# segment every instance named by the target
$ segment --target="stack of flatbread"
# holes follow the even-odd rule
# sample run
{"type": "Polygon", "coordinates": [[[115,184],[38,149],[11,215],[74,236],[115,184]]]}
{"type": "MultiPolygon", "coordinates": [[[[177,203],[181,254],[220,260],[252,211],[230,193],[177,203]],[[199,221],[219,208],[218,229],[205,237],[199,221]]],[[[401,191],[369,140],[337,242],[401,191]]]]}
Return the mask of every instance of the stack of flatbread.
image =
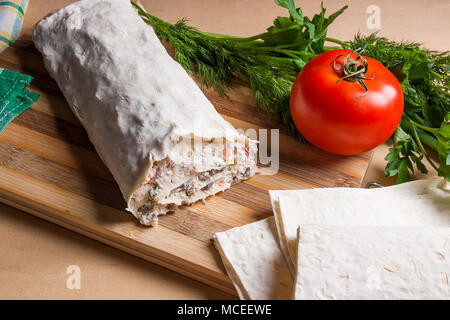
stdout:
{"type": "Polygon", "coordinates": [[[450,189],[442,178],[416,181],[396,186],[374,189],[334,188],[326,189],[270,191],[274,216],[257,222],[215,234],[215,244],[222,258],[227,271],[241,299],[450,299],[450,189]]]}

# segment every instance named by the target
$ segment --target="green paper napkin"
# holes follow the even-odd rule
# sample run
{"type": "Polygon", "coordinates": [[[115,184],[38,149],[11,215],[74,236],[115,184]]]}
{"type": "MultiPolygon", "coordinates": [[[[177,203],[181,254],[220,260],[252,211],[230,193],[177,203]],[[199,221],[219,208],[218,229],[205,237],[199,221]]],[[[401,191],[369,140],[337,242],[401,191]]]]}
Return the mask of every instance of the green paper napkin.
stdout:
{"type": "Polygon", "coordinates": [[[0,69],[0,133],[4,130],[7,125],[15,118],[31,106],[38,98],[40,94],[26,90],[25,87],[32,81],[33,77],[29,75],[25,75],[20,73],[1,68],[0,69]]]}

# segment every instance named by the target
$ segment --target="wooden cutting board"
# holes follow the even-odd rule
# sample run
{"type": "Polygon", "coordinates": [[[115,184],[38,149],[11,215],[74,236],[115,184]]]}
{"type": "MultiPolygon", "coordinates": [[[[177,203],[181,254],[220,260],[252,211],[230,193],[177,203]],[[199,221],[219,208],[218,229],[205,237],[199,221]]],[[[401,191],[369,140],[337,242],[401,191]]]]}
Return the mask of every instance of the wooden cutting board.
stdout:
{"type": "Polygon", "coordinates": [[[157,227],[143,227],[129,214],[124,209],[126,204],[112,176],[97,155],[84,130],[71,111],[58,87],[45,70],[41,56],[32,44],[31,34],[25,34],[10,48],[0,55],[0,67],[29,74],[35,77],[29,89],[42,94],[37,103],[12,122],[0,136],[0,201],[57,224],[183,274],[230,293],[236,294],[211,240],[214,233],[262,219],[272,215],[268,191],[272,189],[297,189],[340,186],[359,187],[370,158],[370,153],[349,157],[335,156],[297,142],[286,134],[286,130],[275,120],[256,107],[250,89],[237,81],[235,87],[229,94],[229,99],[220,96],[212,90],[204,89],[205,93],[221,114],[237,128],[280,128],[280,169],[276,175],[258,175],[218,195],[197,204],[180,208],[176,213],[161,217],[157,227]]]}

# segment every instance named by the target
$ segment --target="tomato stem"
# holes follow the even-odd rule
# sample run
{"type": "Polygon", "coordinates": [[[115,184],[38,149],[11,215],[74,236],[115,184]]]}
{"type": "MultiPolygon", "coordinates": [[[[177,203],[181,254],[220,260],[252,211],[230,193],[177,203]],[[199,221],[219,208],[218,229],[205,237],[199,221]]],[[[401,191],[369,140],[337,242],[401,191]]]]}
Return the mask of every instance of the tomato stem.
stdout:
{"type": "Polygon", "coordinates": [[[348,55],[338,55],[335,59],[333,63],[333,69],[337,72],[344,74],[336,83],[338,83],[343,80],[353,82],[357,82],[364,88],[364,92],[361,96],[357,97],[360,98],[366,95],[368,91],[368,89],[363,80],[374,80],[375,74],[370,78],[366,78],[365,75],[368,69],[368,63],[366,59],[362,55],[363,50],[359,49],[355,51],[351,51],[348,55]],[[337,60],[341,57],[344,57],[342,64],[337,64],[337,60]],[[354,59],[350,58],[352,54],[356,54],[358,56],[354,59]],[[362,64],[358,62],[361,60],[362,64]]]}

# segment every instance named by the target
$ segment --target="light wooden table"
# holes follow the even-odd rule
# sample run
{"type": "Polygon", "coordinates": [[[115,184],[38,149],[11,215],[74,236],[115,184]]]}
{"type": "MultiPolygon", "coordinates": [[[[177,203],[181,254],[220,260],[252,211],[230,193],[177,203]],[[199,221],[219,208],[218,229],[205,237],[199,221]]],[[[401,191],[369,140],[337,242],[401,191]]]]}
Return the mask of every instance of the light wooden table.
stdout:
{"type": "MultiPolygon", "coordinates": [[[[208,286],[89,239],[10,207],[0,204],[0,299],[171,299],[227,299],[232,297],[208,286]],[[66,268],[71,265],[78,265],[81,270],[81,290],[69,290],[66,286],[67,277],[66,268]]],[[[350,8],[330,27],[329,36],[349,40],[358,29],[365,34],[371,33],[365,25],[369,15],[365,12],[370,4],[381,7],[381,34],[395,40],[409,39],[424,43],[427,47],[438,50],[450,50],[450,39],[447,33],[450,28],[450,0],[432,0],[428,1],[412,0],[327,0],[324,5],[330,13],[347,3],[350,8]]],[[[276,15],[284,15],[285,11],[274,4],[272,0],[142,0],[145,7],[155,15],[172,22],[182,17],[187,17],[192,25],[206,31],[246,36],[263,32],[276,15]]],[[[69,0],[31,0],[23,28],[30,29],[40,19],[51,12],[73,1],[69,0]]],[[[388,146],[384,144],[377,148],[364,181],[376,181],[386,184],[393,184],[392,179],[383,178],[384,160],[388,146]]],[[[304,12],[309,15],[319,11],[320,1],[302,1],[304,12]]]]}

